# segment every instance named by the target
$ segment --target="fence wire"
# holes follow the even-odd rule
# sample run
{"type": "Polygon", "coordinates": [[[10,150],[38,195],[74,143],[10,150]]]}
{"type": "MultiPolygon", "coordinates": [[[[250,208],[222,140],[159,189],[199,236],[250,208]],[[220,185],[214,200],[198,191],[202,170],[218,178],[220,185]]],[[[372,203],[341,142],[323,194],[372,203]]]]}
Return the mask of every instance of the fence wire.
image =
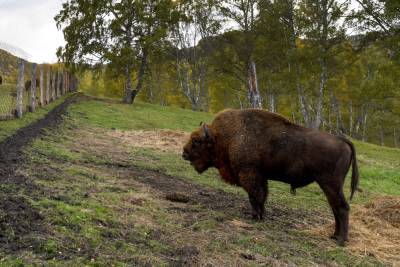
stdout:
{"type": "Polygon", "coordinates": [[[36,80],[35,100],[34,105],[35,109],[50,102],[71,91],[77,91],[77,80],[75,76],[70,74],[62,66],[40,65],[36,65],[36,79],[32,75],[32,70],[33,64],[28,62],[23,63],[16,58],[6,57],[0,53],[0,120],[6,120],[15,118],[17,116],[19,117],[26,112],[31,111],[31,107],[32,103],[31,98],[31,81],[36,80]],[[17,81],[23,79],[22,101],[22,105],[17,103],[17,96],[18,88],[17,81]],[[41,100],[40,83],[41,77],[43,82],[43,97],[41,100]]]}

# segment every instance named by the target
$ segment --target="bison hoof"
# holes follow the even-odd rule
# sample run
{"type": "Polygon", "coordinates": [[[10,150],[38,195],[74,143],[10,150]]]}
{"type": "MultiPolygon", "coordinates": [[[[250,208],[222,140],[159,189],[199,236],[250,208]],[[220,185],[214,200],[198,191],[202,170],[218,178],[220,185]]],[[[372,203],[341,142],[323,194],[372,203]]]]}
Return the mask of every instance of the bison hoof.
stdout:
{"type": "Polygon", "coordinates": [[[337,241],[337,245],[343,247],[345,247],[345,240],[343,239],[338,239],[337,241]]]}
{"type": "Polygon", "coordinates": [[[263,216],[259,214],[252,214],[252,219],[258,221],[259,221],[263,220],[263,216]]]}

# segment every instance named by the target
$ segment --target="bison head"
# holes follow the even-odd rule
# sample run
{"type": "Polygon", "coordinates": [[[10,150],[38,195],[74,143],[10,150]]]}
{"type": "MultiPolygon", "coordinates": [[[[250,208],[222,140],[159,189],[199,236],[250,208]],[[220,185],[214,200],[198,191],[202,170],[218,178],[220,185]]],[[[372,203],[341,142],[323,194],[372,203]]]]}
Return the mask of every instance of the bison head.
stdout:
{"type": "Polygon", "coordinates": [[[202,173],[210,167],[211,167],[213,163],[214,145],[214,139],[207,125],[203,124],[201,128],[197,130],[192,133],[189,140],[184,147],[182,156],[184,160],[190,161],[192,166],[195,168],[198,173],[202,173]]]}

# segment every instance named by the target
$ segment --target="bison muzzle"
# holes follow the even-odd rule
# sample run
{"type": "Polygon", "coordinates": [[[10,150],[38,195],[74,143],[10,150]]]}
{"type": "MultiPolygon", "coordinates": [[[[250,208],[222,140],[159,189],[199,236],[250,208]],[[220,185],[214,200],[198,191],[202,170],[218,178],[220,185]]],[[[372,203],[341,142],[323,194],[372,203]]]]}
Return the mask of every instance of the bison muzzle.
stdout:
{"type": "Polygon", "coordinates": [[[218,113],[211,125],[204,124],[190,135],[190,139],[184,147],[182,157],[190,162],[199,174],[211,167],[217,168],[223,180],[231,184],[243,187],[248,194],[252,210],[253,219],[262,219],[265,212],[264,204],[268,193],[268,180],[276,180],[290,184],[293,192],[297,188],[316,182],[324,192],[331,207],[335,218],[335,230],[332,238],[337,240],[338,245],[343,246],[348,237],[349,207],[343,192],[343,186],[346,175],[352,164],[351,191],[350,200],[357,188],[359,179],[355,148],[351,142],[344,137],[336,136],[313,129],[309,129],[295,124],[276,114],[261,110],[249,109],[245,110],[226,110],[218,113]]]}

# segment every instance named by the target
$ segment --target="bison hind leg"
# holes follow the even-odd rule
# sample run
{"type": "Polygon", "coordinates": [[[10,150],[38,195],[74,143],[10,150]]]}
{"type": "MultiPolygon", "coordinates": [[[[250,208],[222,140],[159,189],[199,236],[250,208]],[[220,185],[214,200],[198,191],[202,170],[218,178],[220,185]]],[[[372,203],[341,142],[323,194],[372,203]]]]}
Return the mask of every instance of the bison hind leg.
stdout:
{"type": "Polygon", "coordinates": [[[346,241],[348,240],[349,213],[349,206],[344,196],[342,188],[342,184],[338,178],[337,183],[330,183],[329,185],[324,183],[320,184],[321,189],[323,190],[331,207],[335,220],[335,229],[334,234],[330,237],[336,240],[339,246],[344,246],[346,241]]]}

